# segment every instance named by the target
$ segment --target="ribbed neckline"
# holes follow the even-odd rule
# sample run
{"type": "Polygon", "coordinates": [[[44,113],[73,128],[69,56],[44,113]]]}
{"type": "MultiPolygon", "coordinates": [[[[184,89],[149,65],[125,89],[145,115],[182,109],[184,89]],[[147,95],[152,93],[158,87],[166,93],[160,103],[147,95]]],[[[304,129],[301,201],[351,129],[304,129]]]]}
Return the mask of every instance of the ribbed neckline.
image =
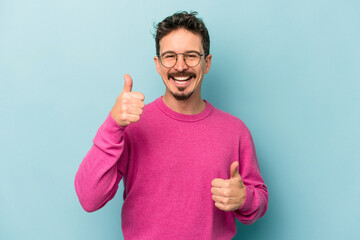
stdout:
{"type": "Polygon", "coordinates": [[[162,96],[158,98],[155,101],[156,104],[163,113],[172,118],[178,120],[182,121],[191,122],[199,121],[206,118],[211,112],[213,108],[213,107],[210,103],[205,100],[206,106],[204,110],[200,113],[196,114],[182,114],[174,111],[167,106],[163,101],[162,96]]]}

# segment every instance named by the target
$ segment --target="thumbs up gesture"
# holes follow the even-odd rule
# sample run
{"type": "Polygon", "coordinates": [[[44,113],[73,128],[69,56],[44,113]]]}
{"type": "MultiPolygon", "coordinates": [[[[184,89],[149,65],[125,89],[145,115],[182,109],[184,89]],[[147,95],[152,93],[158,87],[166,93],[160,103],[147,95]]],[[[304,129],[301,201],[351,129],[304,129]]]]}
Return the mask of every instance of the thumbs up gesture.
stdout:
{"type": "Polygon", "coordinates": [[[143,101],[145,97],[142,93],[138,92],[132,92],[132,87],[133,83],[132,78],[127,73],[124,77],[125,82],[124,87],[122,91],[118,96],[114,105],[111,111],[111,115],[114,120],[121,126],[127,126],[131,123],[139,120],[142,113],[145,105],[143,101]]]}
{"type": "Polygon", "coordinates": [[[239,209],[243,203],[245,199],[246,192],[244,184],[238,170],[239,163],[236,161],[231,164],[230,169],[230,179],[226,179],[216,178],[211,182],[212,187],[211,190],[212,194],[212,198],[215,202],[215,206],[219,209],[225,211],[233,211],[239,209]]]}

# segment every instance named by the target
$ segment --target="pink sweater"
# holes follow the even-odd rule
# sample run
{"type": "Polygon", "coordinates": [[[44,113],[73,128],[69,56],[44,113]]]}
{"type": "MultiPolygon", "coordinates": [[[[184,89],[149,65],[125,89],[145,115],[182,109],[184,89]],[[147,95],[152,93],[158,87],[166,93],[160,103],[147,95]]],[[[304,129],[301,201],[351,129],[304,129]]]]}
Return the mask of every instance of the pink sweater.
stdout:
{"type": "Polygon", "coordinates": [[[123,179],[124,187],[122,213],[122,230],[125,239],[201,239],[232,239],[236,232],[235,217],[244,224],[250,224],[264,215],[267,209],[268,197],[267,188],[260,173],[252,138],[248,129],[242,121],[231,115],[215,108],[208,101],[204,111],[194,115],[185,115],[174,112],[165,105],[160,97],[146,106],[139,122],[131,124],[127,127],[122,127],[113,120],[110,114],[99,129],[93,141],[94,144],[83,160],[75,177],[75,188],[81,204],[86,211],[90,212],[98,210],[114,197],[121,179],[123,179]],[[230,165],[235,160],[239,161],[239,171],[246,187],[246,198],[242,206],[237,211],[225,212],[216,208],[211,196],[211,181],[215,178],[230,179],[230,165]]]}

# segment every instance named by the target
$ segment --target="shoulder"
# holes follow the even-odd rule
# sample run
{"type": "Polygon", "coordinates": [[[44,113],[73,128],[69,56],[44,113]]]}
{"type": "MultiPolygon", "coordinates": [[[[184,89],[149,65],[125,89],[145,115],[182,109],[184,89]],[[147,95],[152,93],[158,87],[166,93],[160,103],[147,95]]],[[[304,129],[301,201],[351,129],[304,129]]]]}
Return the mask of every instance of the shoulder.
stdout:
{"type": "Polygon", "coordinates": [[[211,121],[214,121],[221,129],[234,132],[235,133],[240,133],[241,135],[245,134],[246,135],[250,134],[250,132],[248,128],[244,122],[239,118],[229,113],[219,109],[213,106],[213,108],[211,116],[211,121]]]}

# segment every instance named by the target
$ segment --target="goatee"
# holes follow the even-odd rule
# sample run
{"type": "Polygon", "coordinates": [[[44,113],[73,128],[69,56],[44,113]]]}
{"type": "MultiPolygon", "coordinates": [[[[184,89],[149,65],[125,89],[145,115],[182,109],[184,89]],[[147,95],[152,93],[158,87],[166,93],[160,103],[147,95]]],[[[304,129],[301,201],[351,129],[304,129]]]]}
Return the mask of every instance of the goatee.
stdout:
{"type": "Polygon", "coordinates": [[[187,94],[185,93],[172,93],[172,95],[173,95],[175,99],[180,101],[189,99],[192,95],[193,93],[193,91],[187,94]]]}

